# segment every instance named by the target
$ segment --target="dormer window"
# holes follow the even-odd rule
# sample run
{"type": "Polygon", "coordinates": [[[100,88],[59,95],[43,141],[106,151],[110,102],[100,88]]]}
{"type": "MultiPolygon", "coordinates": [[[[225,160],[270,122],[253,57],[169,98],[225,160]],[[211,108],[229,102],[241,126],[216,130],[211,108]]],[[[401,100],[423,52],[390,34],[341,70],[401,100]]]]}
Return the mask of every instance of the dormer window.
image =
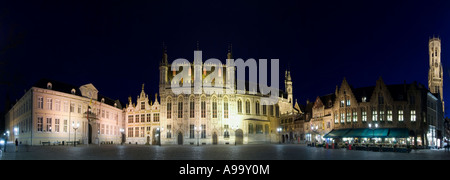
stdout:
{"type": "Polygon", "coordinates": [[[114,103],[114,107],[117,107],[117,103],[114,103]]]}
{"type": "Polygon", "coordinates": [[[367,98],[366,97],[362,97],[362,102],[366,102],[367,100],[367,98]]]}
{"type": "Polygon", "coordinates": [[[101,102],[104,103],[105,101],[104,97],[103,99],[102,97],[101,102]]]}
{"type": "Polygon", "coordinates": [[[76,92],[75,88],[74,90],[73,88],[71,91],[71,94],[75,94],[76,92]]]}
{"type": "Polygon", "coordinates": [[[52,84],[53,83],[49,82],[47,84],[47,89],[51,90],[52,88],[52,84]]]}

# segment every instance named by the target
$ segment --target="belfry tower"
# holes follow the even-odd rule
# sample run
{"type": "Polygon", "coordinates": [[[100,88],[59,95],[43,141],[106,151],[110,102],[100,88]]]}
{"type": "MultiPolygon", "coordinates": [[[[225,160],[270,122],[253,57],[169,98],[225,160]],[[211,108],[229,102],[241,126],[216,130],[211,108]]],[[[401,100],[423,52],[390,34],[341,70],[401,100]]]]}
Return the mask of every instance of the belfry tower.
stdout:
{"type": "Polygon", "coordinates": [[[441,102],[442,100],[442,104],[444,107],[443,91],[443,68],[441,62],[441,42],[440,38],[436,38],[434,37],[429,39],[429,72],[428,83],[428,87],[431,93],[436,93],[440,94],[441,102]]]}

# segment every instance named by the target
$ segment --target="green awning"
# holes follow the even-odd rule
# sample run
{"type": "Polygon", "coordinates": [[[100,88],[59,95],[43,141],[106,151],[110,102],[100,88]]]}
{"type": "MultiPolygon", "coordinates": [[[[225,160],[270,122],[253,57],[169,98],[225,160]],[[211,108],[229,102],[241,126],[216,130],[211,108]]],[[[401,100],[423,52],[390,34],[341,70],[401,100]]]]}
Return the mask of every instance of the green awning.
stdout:
{"type": "Polygon", "coordinates": [[[346,137],[345,135],[352,129],[341,129],[337,130],[333,130],[323,137],[326,138],[337,138],[346,137]]]}
{"type": "Polygon", "coordinates": [[[390,129],[388,137],[391,138],[408,138],[409,136],[409,130],[406,128],[392,128],[394,129],[390,129]]]}
{"type": "Polygon", "coordinates": [[[370,131],[369,133],[368,129],[351,129],[349,133],[348,133],[343,137],[357,137],[361,138],[368,137],[372,137],[372,132],[370,131]]]}
{"type": "Polygon", "coordinates": [[[375,129],[373,133],[373,137],[376,138],[384,138],[388,137],[389,129],[387,128],[382,128],[380,129],[375,129]]]}

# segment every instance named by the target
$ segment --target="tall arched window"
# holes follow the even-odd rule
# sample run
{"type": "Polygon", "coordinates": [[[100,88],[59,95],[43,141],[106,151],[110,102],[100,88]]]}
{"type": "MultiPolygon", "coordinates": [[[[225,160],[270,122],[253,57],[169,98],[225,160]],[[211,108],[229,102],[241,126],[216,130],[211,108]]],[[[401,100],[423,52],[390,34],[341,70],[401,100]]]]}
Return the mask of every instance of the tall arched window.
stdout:
{"type": "Polygon", "coordinates": [[[237,107],[239,115],[240,113],[241,115],[243,111],[242,110],[242,104],[243,106],[242,101],[240,98],[237,103],[237,107]]]}
{"type": "Polygon", "coordinates": [[[228,103],[228,98],[225,97],[223,101],[224,101],[224,118],[227,119],[229,118],[229,114],[228,103]]]}
{"type": "Polygon", "coordinates": [[[206,101],[205,97],[202,97],[201,100],[201,118],[206,118],[206,101]]]}
{"type": "Polygon", "coordinates": [[[183,118],[183,98],[181,97],[179,98],[178,99],[178,118],[183,118]]]}
{"type": "Polygon", "coordinates": [[[251,105],[250,107],[250,102],[248,99],[246,102],[246,114],[250,114],[251,112],[251,108],[250,110],[251,105]]]}
{"type": "Polygon", "coordinates": [[[212,102],[212,118],[217,118],[218,115],[216,114],[218,113],[217,110],[217,98],[215,97],[213,97],[212,102]]]}
{"type": "Polygon", "coordinates": [[[256,115],[260,115],[260,102],[258,101],[256,101],[255,106],[256,111],[256,115]]]}
{"type": "Polygon", "coordinates": [[[190,118],[195,118],[195,99],[196,98],[192,97],[190,99],[190,118]]]}
{"type": "Polygon", "coordinates": [[[171,119],[172,117],[172,100],[173,99],[169,98],[167,100],[167,119],[171,119]]]}

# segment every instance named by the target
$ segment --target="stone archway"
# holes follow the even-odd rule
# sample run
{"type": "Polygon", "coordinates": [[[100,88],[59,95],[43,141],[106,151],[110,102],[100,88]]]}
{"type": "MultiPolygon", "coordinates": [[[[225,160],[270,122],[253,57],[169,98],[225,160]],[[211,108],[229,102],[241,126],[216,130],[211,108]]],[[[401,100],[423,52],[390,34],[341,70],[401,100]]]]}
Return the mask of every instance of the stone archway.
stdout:
{"type": "Polygon", "coordinates": [[[218,143],[218,136],[216,132],[214,132],[212,138],[212,143],[213,145],[217,145],[218,143]]]}
{"type": "Polygon", "coordinates": [[[237,129],[235,132],[235,143],[238,144],[243,144],[243,130],[241,129],[237,129]]]}
{"type": "Polygon", "coordinates": [[[177,138],[178,145],[183,145],[183,134],[180,132],[179,131],[177,138]]]}

